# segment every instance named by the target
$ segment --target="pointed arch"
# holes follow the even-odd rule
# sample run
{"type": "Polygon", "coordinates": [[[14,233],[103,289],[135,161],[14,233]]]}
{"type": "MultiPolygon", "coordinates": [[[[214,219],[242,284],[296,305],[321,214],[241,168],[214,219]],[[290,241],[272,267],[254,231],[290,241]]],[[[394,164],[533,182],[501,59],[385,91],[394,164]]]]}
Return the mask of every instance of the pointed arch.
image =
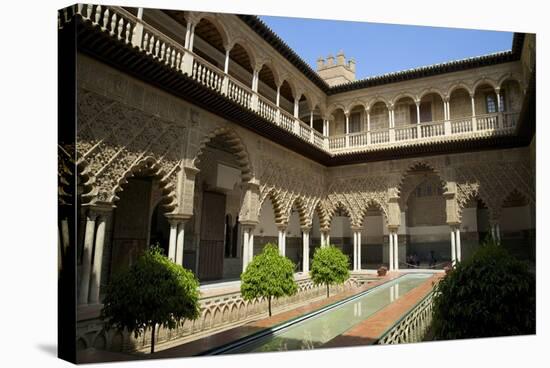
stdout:
{"type": "Polygon", "coordinates": [[[381,213],[385,223],[387,224],[388,222],[388,215],[386,209],[379,200],[374,198],[369,198],[371,199],[368,199],[366,204],[362,207],[360,212],[359,214],[358,223],[362,225],[364,221],[367,214],[368,210],[372,208],[376,208],[381,213]]]}
{"type": "Polygon", "coordinates": [[[241,170],[242,181],[247,182],[254,177],[254,173],[248,151],[243,141],[240,137],[234,130],[227,127],[220,127],[215,129],[202,138],[197,152],[193,160],[193,165],[197,168],[200,161],[201,156],[207,144],[215,138],[223,138],[229,149],[237,158],[237,162],[241,170]]]}
{"type": "Polygon", "coordinates": [[[398,183],[397,189],[399,198],[402,205],[406,202],[410,194],[414,188],[406,185],[407,178],[415,173],[422,172],[429,172],[437,176],[439,180],[441,186],[444,192],[448,191],[447,182],[440,172],[427,162],[423,161],[417,161],[408,167],[406,171],[402,174],[398,183]]]}
{"type": "Polygon", "coordinates": [[[307,213],[307,208],[303,200],[300,196],[295,196],[297,197],[292,198],[289,203],[288,208],[285,215],[287,224],[289,222],[292,214],[292,208],[296,208],[298,212],[300,224],[301,227],[305,227],[310,225],[309,221],[309,217],[307,213]]]}
{"type": "Polygon", "coordinates": [[[285,224],[285,212],[283,206],[283,201],[280,197],[279,192],[273,187],[268,189],[265,193],[260,195],[260,200],[258,208],[258,218],[260,218],[261,214],[262,207],[266,199],[269,199],[272,205],[274,211],[275,223],[278,224],[285,224]]]}
{"type": "Polygon", "coordinates": [[[165,202],[163,205],[167,213],[174,212],[177,206],[177,197],[176,188],[168,178],[174,175],[181,169],[179,164],[174,167],[171,172],[166,172],[158,160],[151,156],[146,156],[135,162],[128,170],[127,169],[117,181],[115,186],[112,190],[109,197],[104,202],[113,203],[120,199],[116,194],[117,193],[123,190],[123,185],[128,183],[128,180],[137,174],[146,171],[148,175],[159,180],[159,185],[165,202]]]}

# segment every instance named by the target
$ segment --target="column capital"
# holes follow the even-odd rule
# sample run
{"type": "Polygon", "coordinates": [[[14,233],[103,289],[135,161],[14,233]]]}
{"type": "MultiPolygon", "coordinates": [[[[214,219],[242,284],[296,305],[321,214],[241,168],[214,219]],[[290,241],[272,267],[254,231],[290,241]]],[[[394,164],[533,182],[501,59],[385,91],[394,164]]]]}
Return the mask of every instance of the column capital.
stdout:
{"type": "Polygon", "coordinates": [[[301,231],[305,233],[309,233],[311,231],[312,227],[313,226],[302,226],[301,229],[301,231]]]}
{"type": "Polygon", "coordinates": [[[245,220],[241,221],[239,220],[240,225],[247,228],[254,229],[256,225],[257,226],[259,222],[257,221],[253,221],[245,220]]]}
{"type": "Polygon", "coordinates": [[[172,224],[176,225],[180,223],[184,223],[185,222],[191,218],[191,215],[185,214],[181,214],[173,213],[175,214],[169,213],[171,214],[165,214],[165,216],[170,224],[172,225],[172,224]]]}
{"type": "Polygon", "coordinates": [[[360,232],[364,229],[362,228],[364,227],[356,225],[352,225],[351,227],[351,231],[352,230],[355,232],[360,232]]]}
{"type": "Polygon", "coordinates": [[[109,216],[112,212],[114,210],[115,206],[110,203],[95,203],[95,204],[87,206],[87,217],[89,217],[95,220],[98,217],[102,217],[109,216]]]}
{"type": "Polygon", "coordinates": [[[392,225],[388,224],[387,227],[389,232],[392,233],[396,233],[398,231],[399,225],[392,225]]]}
{"type": "Polygon", "coordinates": [[[288,224],[276,224],[277,229],[280,231],[286,231],[286,230],[288,226],[288,224]]]}

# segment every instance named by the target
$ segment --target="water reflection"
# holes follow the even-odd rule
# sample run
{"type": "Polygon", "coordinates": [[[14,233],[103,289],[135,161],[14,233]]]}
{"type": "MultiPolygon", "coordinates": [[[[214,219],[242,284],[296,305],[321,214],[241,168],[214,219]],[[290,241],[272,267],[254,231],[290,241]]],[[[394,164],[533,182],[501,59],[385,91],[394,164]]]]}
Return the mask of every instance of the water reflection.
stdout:
{"type": "Polygon", "coordinates": [[[361,297],[299,323],[272,335],[261,338],[237,349],[231,350],[231,353],[298,350],[314,349],[324,344],[335,337],[341,334],[399,298],[426,280],[431,275],[427,274],[409,274],[377,288],[361,297]]]}

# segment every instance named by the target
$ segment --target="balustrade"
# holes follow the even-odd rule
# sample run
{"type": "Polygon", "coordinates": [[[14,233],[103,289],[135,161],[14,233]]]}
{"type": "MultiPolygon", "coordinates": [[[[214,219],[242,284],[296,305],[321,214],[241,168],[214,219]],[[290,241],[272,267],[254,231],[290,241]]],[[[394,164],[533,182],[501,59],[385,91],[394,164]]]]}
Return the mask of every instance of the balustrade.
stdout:
{"type": "Polygon", "coordinates": [[[518,112],[495,113],[457,119],[417,124],[330,137],[325,137],[271,102],[266,98],[252,91],[250,87],[243,84],[169,37],[122,8],[118,7],[84,4],[78,4],[60,11],[58,20],[61,28],[72,19],[73,15],[77,14],[111,36],[122,42],[133,45],[159,61],[181,73],[186,74],[201,84],[217,92],[225,95],[231,100],[238,104],[255,111],[266,120],[273,123],[324,150],[339,150],[372,146],[396,142],[402,142],[443,136],[462,135],[471,132],[497,130],[501,129],[508,133],[516,127],[519,116],[518,112]]]}
{"type": "Polygon", "coordinates": [[[408,313],[403,317],[379,338],[376,344],[392,344],[413,343],[422,341],[424,338],[427,330],[431,324],[432,320],[433,302],[433,293],[431,293],[419,303],[408,313]]]}

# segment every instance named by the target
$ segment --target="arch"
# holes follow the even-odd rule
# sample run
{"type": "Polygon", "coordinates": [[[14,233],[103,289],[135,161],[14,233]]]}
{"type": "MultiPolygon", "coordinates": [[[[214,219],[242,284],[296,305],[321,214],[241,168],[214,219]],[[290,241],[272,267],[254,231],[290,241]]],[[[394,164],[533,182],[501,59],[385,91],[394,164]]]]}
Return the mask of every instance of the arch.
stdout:
{"type": "Polygon", "coordinates": [[[223,48],[227,48],[229,44],[230,40],[230,32],[227,30],[231,27],[227,27],[222,19],[219,18],[213,13],[202,12],[197,14],[194,20],[195,28],[195,34],[197,34],[197,29],[202,21],[206,21],[214,26],[214,27],[221,37],[222,43],[223,48]]]}
{"type": "Polygon", "coordinates": [[[423,97],[433,93],[439,95],[439,97],[443,100],[445,100],[446,96],[444,94],[440,89],[432,87],[428,87],[419,92],[417,96],[418,96],[418,100],[421,101],[423,97]]]}
{"type": "Polygon", "coordinates": [[[515,74],[513,73],[507,73],[503,75],[498,79],[497,84],[498,88],[501,89],[504,83],[508,81],[514,81],[518,83],[520,87],[521,90],[523,90],[523,83],[522,79],[515,74]]]}
{"type": "Polygon", "coordinates": [[[390,109],[391,104],[385,97],[377,95],[370,100],[369,100],[367,104],[367,108],[370,110],[376,103],[381,102],[385,104],[386,108],[390,109]]]}
{"type": "Polygon", "coordinates": [[[215,138],[223,138],[225,142],[229,145],[229,148],[234,155],[237,156],[237,161],[242,173],[242,181],[247,182],[254,176],[251,162],[249,154],[243,141],[235,131],[227,127],[219,127],[203,137],[199,145],[199,148],[193,160],[193,164],[196,168],[200,162],[200,158],[207,144],[215,138]]]}
{"type": "Polygon", "coordinates": [[[460,81],[453,84],[449,86],[447,90],[447,94],[444,99],[444,100],[451,97],[452,93],[456,91],[456,90],[463,89],[471,96],[472,96],[474,90],[464,83],[465,82],[460,81]]]}
{"type": "Polygon", "coordinates": [[[337,210],[342,210],[346,215],[349,219],[353,226],[353,220],[352,211],[346,207],[346,206],[342,200],[337,200],[333,207],[328,213],[329,224],[333,222],[332,221],[337,210]]]}
{"type": "Polygon", "coordinates": [[[355,108],[359,106],[366,110],[367,109],[367,105],[364,101],[358,100],[354,100],[349,103],[344,111],[346,111],[350,112],[355,108]]]}
{"type": "Polygon", "coordinates": [[[327,115],[330,116],[335,112],[338,110],[342,110],[343,114],[344,113],[347,111],[345,106],[343,104],[339,103],[337,103],[330,105],[327,109],[327,115]]]}
{"type": "Polygon", "coordinates": [[[239,319],[238,312],[238,308],[237,303],[234,303],[231,309],[230,320],[233,321],[237,321],[239,319]]]}
{"type": "MultiPolygon", "coordinates": [[[[491,203],[486,196],[480,189],[479,186],[476,186],[472,188],[469,187],[470,190],[464,193],[457,199],[458,209],[458,216],[461,221],[463,210],[466,206],[471,200],[476,199],[482,202],[487,209],[489,214],[489,218],[494,219],[496,212],[491,203]]],[[[457,190],[461,191],[461,186],[459,185],[457,190]]]]}
{"type": "Polygon", "coordinates": [[[258,57],[257,52],[257,50],[250,46],[250,42],[242,37],[237,37],[239,38],[234,39],[232,43],[230,53],[237,46],[239,46],[245,51],[250,62],[250,69],[253,70],[253,66],[257,64],[258,57]]]}
{"type": "Polygon", "coordinates": [[[406,203],[406,202],[410,193],[415,188],[406,188],[405,186],[407,177],[416,172],[423,172],[421,171],[431,172],[438,177],[444,193],[448,190],[447,181],[444,179],[439,170],[435,169],[432,165],[426,162],[422,161],[417,161],[408,167],[406,171],[401,175],[397,189],[401,204],[406,203]]]}
{"type": "Polygon", "coordinates": [[[479,86],[486,84],[490,86],[495,90],[499,89],[498,88],[498,82],[494,80],[491,78],[485,77],[481,77],[473,83],[472,90],[475,93],[479,86]]]}
{"type": "Polygon", "coordinates": [[[274,215],[276,224],[285,224],[285,212],[283,208],[282,200],[279,197],[277,190],[272,186],[265,194],[261,196],[260,202],[258,208],[258,219],[261,215],[261,211],[263,204],[266,199],[270,200],[274,211],[274,215]]]}
{"type": "Polygon", "coordinates": [[[388,215],[385,208],[384,207],[380,202],[379,200],[374,198],[370,198],[365,205],[361,209],[360,213],[359,214],[358,223],[362,225],[364,221],[367,213],[369,209],[374,207],[375,208],[380,211],[384,220],[384,221],[387,225],[388,221],[388,215]]]}
{"type": "Polygon", "coordinates": [[[307,209],[302,198],[297,196],[291,199],[286,212],[285,216],[288,223],[292,214],[292,209],[295,208],[298,210],[299,218],[301,227],[310,226],[311,222],[310,218],[307,213],[307,209]]]}
{"type": "Polygon", "coordinates": [[[410,98],[416,103],[418,99],[418,97],[413,94],[409,92],[401,92],[397,94],[390,100],[390,104],[393,105],[394,105],[401,99],[406,98],[410,98]]]}
{"type": "Polygon", "coordinates": [[[128,183],[128,179],[133,177],[140,172],[146,171],[149,176],[159,179],[159,185],[165,201],[164,206],[166,213],[174,212],[177,206],[177,199],[176,188],[172,185],[168,179],[169,177],[180,170],[180,165],[175,166],[172,172],[166,172],[160,163],[153,156],[146,156],[141,159],[124,172],[121,177],[117,181],[115,186],[112,190],[112,196],[106,201],[113,203],[120,199],[116,194],[117,193],[123,190],[122,186],[128,183]]]}
{"type": "Polygon", "coordinates": [[[212,313],[210,309],[209,309],[205,311],[205,312],[202,319],[202,323],[201,330],[205,330],[211,327],[212,320],[211,319],[212,313]]]}

